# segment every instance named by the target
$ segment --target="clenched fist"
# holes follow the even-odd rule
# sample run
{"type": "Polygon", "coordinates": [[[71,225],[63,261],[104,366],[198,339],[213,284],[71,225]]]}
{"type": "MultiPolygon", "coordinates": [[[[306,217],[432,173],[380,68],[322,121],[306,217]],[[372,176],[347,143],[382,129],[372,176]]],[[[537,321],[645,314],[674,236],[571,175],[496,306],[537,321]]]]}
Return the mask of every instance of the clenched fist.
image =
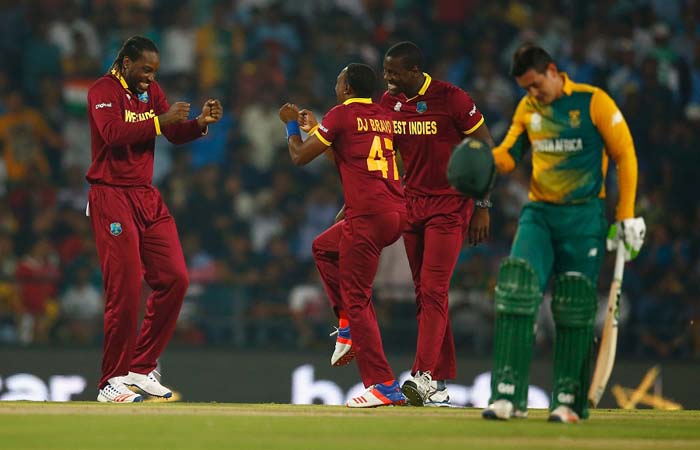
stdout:
{"type": "Polygon", "coordinates": [[[223,114],[223,109],[221,104],[218,99],[208,99],[204,104],[202,108],[202,112],[196,119],[201,128],[203,129],[210,124],[214,123],[218,121],[222,118],[223,114]]]}
{"type": "Polygon", "coordinates": [[[307,133],[314,127],[319,124],[318,123],[312,111],[306,109],[302,109],[299,113],[298,123],[300,124],[300,129],[307,133]]]}
{"type": "Polygon", "coordinates": [[[286,124],[288,122],[292,120],[298,120],[299,115],[299,111],[298,107],[294,104],[290,103],[286,103],[280,108],[279,113],[279,117],[282,122],[286,124]]]}
{"type": "Polygon", "coordinates": [[[169,110],[165,113],[157,117],[161,126],[172,124],[181,123],[187,120],[189,116],[190,108],[190,104],[185,102],[177,102],[171,105],[169,110]]]}

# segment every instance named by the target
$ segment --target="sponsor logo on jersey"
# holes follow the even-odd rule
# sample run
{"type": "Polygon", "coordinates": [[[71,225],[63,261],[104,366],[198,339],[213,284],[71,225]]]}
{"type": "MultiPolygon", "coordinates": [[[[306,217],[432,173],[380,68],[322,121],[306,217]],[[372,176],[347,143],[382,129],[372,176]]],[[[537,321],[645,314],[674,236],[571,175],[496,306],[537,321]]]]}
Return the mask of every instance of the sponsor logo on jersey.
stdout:
{"type": "Polygon", "coordinates": [[[323,124],[319,124],[319,129],[322,130],[322,131],[327,133],[328,131],[328,130],[323,124]]]}
{"type": "Polygon", "coordinates": [[[117,222],[114,222],[110,224],[110,232],[113,236],[117,236],[121,234],[123,230],[122,227],[121,223],[117,222]]]}
{"type": "Polygon", "coordinates": [[[497,384],[497,392],[501,394],[510,395],[514,395],[515,391],[515,385],[513,384],[501,382],[497,384]]]}
{"type": "Polygon", "coordinates": [[[530,126],[531,130],[536,131],[540,131],[542,127],[542,116],[538,113],[532,113],[530,119],[530,126]]]}
{"type": "Polygon", "coordinates": [[[416,111],[419,113],[423,113],[427,111],[427,106],[426,102],[422,101],[421,101],[416,104],[416,111]]]}
{"type": "Polygon", "coordinates": [[[581,123],[580,116],[580,110],[570,110],[569,113],[569,123],[571,127],[575,128],[579,128],[581,123]]]}
{"type": "Polygon", "coordinates": [[[125,119],[124,117],[125,122],[133,123],[148,120],[156,116],[152,108],[150,111],[138,113],[129,110],[125,110],[125,119]]]}
{"type": "Polygon", "coordinates": [[[476,105],[474,104],[468,114],[471,117],[475,115],[477,110],[476,109],[476,105]]]}
{"type": "Polygon", "coordinates": [[[557,399],[559,403],[564,404],[573,404],[575,401],[575,396],[572,394],[564,393],[562,392],[557,395],[557,399]]]}
{"type": "Polygon", "coordinates": [[[614,126],[618,124],[619,123],[623,122],[623,117],[620,111],[618,109],[613,115],[611,125],[614,126]]]}
{"type": "Polygon", "coordinates": [[[554,153],[566,153],[577,152],[583,150],[583,138],[577,138],[569,139],[563,138],[559,138],[555,139],[542,139],[533,141],[532,145],[533,151],[537,152],[554,153]]]}
{"type": "Polygon", "coordinates": [[[401,110],[402,104],[401,102],[397,102],[394,106],[394,111],[399,112],[401,110]]]}
{"type": "Polygon", "coordinates": [[[95,105],[95,109],[110,108],[112,107],[112,103],[110,102],[108,103],[104,102],[95,105]]]}

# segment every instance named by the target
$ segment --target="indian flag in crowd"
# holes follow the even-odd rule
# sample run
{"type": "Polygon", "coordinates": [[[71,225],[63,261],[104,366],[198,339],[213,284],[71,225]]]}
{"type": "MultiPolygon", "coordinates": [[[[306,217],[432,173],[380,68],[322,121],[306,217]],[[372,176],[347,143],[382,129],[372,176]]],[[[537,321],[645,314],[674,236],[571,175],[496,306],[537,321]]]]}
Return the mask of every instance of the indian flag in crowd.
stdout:
{"type": "Polygon", "coordinates": [[[78,78],[80,79],[69,79],[64,82],[63,95],[69,113],[77,115],[85,115],[87,112],[87,97],[88,91],[94,80],[78,78]]]}

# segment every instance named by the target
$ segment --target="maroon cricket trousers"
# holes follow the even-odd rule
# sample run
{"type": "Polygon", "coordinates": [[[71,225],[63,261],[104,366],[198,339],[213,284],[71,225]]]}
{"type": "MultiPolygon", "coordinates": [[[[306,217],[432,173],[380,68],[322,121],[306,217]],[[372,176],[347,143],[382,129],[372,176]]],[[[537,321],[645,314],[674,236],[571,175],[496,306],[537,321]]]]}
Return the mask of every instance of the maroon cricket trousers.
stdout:
{"type": "Polygon", "coordinates": [[[332,305],[337,310],[342,309],[347,313],[359,371],[365,387],[389,381],[395,378],[384,353],[381,337],[375,311],[372,302],[372,289],[382,249],[397,241],[405,225],[406,217],[403,212],[388,212],[343,219],[321,234],[314,241],[312,247],[315,262],[332,305]]]}
{"type": "Polygon", "coordinates": [[[188,285],[188,275],[175,223],[157,189],[151,186],[122,187],[93,184],[90,189],[88,211],[91,221],[102,272],[105,297],[104,332],[102,371],[99,387],[104,387],[110,378],[125,375],[130,371],[145,374],[156,368],[156,362],[172,336],[188,285]],[[154,291],[147,299],[144,320],[137,335],[137,325],[143,279],[154,291]]]}
{"type": "Polygon", "coordinates": [[[411,372],[430,371],[434,380],[454,379],[456,375],[456,358],[454,340],[448,313],[448,295],[451,277],[455,268],[473,212],[473,201],[463,196],[414,196],[406,194],[408,225],[403,235],[405,247],[415,286],[417,308],[418,336],[415,361],[411,372]]]}

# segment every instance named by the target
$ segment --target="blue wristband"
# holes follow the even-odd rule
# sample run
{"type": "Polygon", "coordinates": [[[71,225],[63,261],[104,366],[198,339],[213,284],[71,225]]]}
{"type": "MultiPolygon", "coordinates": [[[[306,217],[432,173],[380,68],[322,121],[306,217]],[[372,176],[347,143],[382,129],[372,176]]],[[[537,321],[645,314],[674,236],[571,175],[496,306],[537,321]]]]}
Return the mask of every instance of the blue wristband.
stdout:
{"type": "Polygon", "coordinates": [[[299,125],[297,121],[296,120],[292,120],[286,123],[286,129],[287,139],[294,135],[301,137],[301,134],[299,125]]]}

